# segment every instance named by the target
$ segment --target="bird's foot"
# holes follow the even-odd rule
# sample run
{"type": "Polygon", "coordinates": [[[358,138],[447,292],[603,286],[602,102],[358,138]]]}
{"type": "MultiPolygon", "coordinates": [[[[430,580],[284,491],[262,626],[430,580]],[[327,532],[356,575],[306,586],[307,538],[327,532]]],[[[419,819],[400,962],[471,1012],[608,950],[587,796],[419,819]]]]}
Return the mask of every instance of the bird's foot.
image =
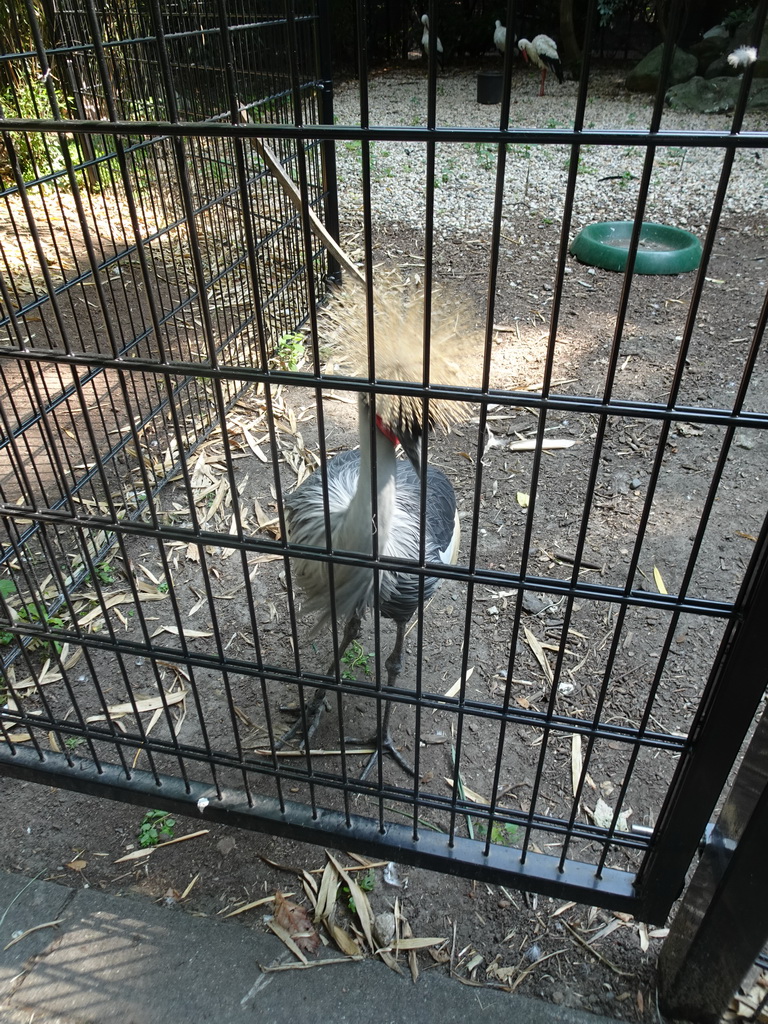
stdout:
{"type": "Polygon", "coordinates": [[[326,707],[324,689],[318,689],[311,700],[307,705],[304,714],[299,713],[299,717],[296,722],[281,738],[275,745],[275,750],[281,750],[298,735],[303,736],[298,749],[304,749],[311,746],[312,740],[319,726],[326,707]]]}
{"type": "Polygon", "coordinates": [[[411,765],[401,754],[395,744],[388,730],[382,738],[377,735],[364,739],[345,737],[345,745],[352,746],[372,746],[376,748],[366,764],[360,776],[361,782],[367,778],[378,761],[380,750],[382,755],[387,754],[408,774],[412,776],[416,773],[411,765]]]}

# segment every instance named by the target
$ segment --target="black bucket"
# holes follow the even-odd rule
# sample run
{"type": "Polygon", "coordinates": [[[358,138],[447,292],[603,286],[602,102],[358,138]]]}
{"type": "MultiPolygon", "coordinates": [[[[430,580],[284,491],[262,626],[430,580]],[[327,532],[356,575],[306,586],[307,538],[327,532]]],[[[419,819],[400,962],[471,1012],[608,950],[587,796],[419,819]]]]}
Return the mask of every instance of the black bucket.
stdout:
{"type": "Polygon", "coordinates": [[[503,84],[503,74],[498,72],[480,72],[477,76],[477,102],[480,104],[490,105],[500,103],[502,98],[503,84]]]}

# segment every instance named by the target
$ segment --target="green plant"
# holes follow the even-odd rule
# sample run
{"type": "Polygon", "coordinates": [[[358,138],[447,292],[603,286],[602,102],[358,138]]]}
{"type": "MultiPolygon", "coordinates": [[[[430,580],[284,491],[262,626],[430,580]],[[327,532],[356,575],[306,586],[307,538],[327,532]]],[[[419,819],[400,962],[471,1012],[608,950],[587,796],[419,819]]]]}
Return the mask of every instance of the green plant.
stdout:
{"type": "MultiPolygon", "coordinates": [[[[494,823],[491,829],[491,843],[496,845],[513,846],[517,841],[519,829],[517,825],[510,823],[494,823]]],[[[488,826],[486,822],[481,822],[476,825],[478,837],[482,839],[486,838],[488,834],[488,826]]]]}
{"type": "Polygon", "coordinates": [[[496,165],[496,146],[492,143],[475,142],[474,146],[475,152],[482,169],[488,171],[493,170],[496,165]]]}
{"type": "MultiPolygon", "coordinates": [[[[65,624],[60,616],[49,615],[45,609],[40,609],[35,603],[28,603],[17,610],[15,614],[19,621],[29,623],[42,623],[46,628],[63,629],[65,624]]],[[[0,635],[0,646],[7,646],[12,643],[15,638],[14,634],[3,631],[0,635]]],[[[30,649],[34,649],[39,646],[44,646],[49,642],[45,640],[31,639],[30,644],[30,649]]],[[[6,579],[4,589],[3,598],[11,593],[8,583],[16,590],[16,586],[6,579]]],[[[57,652],[61,651],[62,645],[55,641],[54,646],[57,652]]]]}
{"type": "Polygon", "coordinates": [[[173,830],[176,823],[169,813],[159,810],[151,810],[146,812],[141,822],[137,836],[140,848],[155,847],[161,840],[166,841],[173,838],[173,830]]]}
{"type": "Polygon", "coordinates": [[[342,657],[342,662],[348,666],[341,674],[343,679],[355,679],[355,670],[361,669],[366,676],[370,676],[371,672],[370,667],[370,660],[372,655],[368,654],[358,640],[354,640],[347,649],[342,657]]]}
{"type": "Polygon", "coordinates": [[[286,370],[293,373],[300,366],[305,353],[303,336],[296,332],[287,332],[280,335],[270,361],[271,368],[286,370]]]}
{"type": "Polygon", "coordinates": [[[115,582],[116,577],[114,569],[108,561],[105,561],[98,564],[95,568],[95,573],[100,582],[107,584],[115,582]]]}
{"type": "MultiPolygon", "coordinates": [[[[38,132],[11,133],[11,137],[21,173],[26,180],[64,170],[65,162],[61,145],[68,145],[76,163],[77,151],[74,141],[59,144],[55,137],[38,132]]],[[[5,116],[27,119],[52,118],[53,114],[45,82],[30,79],[6,88],[0,94],[0,104],[5,116]]],[[[0,165],[0,180],[9,185],[14,183],[10,164],[3,161],[0,165]]],[[[59,107],[63,109],[65,105],[62,94],[57,93],[59,107]]]]}
{"type": "Polygon", "coordinates": [[[67,749],[71,751],[75,749],[86,741],[83,737],[71,736],[65,739],[64,744],[67,749]]]}
{"type": "MultiPolygon", "coordinates": [[[[373,890],[375,886],[376,878],[374,869],[370,868],[365,872],[360,874],[356,881],[360,889],[364,892],[369,892],[373,890]]],[[[342,885],[341,891],[351,912],[356,913],[356,907],[354,899],[348,886],[342,885]]]]}

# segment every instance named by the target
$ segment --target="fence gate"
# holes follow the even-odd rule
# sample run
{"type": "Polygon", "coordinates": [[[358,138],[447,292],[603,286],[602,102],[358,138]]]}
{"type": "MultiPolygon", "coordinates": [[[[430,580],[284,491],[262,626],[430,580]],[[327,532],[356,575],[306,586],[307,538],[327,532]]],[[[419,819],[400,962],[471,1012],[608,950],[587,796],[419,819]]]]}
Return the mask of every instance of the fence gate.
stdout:
{"type": "MultiPolygon", "coordinates": [[[[552,123],[535,104],[538,85],[506,51],[500,103],[455,121],[446,97],[475,87],[474,77],[414,57],[403,73],[411,117],[375,106],[387,75],[368,78],[365,4],[357,4],[359,79],[330,99],[329,12],[304,2],[137,5],[71,0],[42,23],[13,24],[14,51],[3,56],[0,466],[0,769],[4,774],[602,905],[660,922],[669,911],[766,688],[763,639],[768,615],[766,288],[761,279],[735,324],[726,318],[722,247],[756,213],[734,207],[729,192],[766,159],[765,120],[747,110],[754,66],[745,66],[732,112],[692,131],[664,107],[664,93],[597,114],[590,104],[601,74],[588,60],[598,23],[594,3],[585,21],[581,72],[560,88],[571,98],[567,123],[552,123]],[[284,498],[338,451],[355,447],[357,395],[382,404],[403,392],[421,413],[451,399],[464,410],[453,431],[429,434],[429,460],[443,469],[456,492],[463,539],[457,563],[392,562],[386,551],[329,546],[327,507],[314,544],[287,543],[284,498]],[[346,300],[325,291],[334,272],[315,220],[336,233],[336,159],[344,241],[370,285],[359,294],[401,304],[403,336],[421,346],[459,314],[471,368],[457,380],[379,378],[368,361],[351,371],[339,363],[326,316],[346,300]],[[337,662],[343,622],[313,634],[293,589],[297,552],[319,563],[397,570],[421,595],[433,577],[444,583],[409,629],[403,673],[389,690],[385,663],[395,632],[384,616],[370,615],[356,644],[337,662]],[[699,188],[702,255],[698,269],[681,277],[639,277],[640,229],[665,199],[699,188]],[[586,222],[615,219],[631,222],[625,271],[588,270],[568,253],[571,239],[586,222]],[[365,754],[344,736],[379,727],[389,702],[396,745],[416,769],[412,776],[385,755],[361,781],[365,754]],[[305,724],[316,687],[325,686],[328,708],[306,751],[280,741],[296,717],[305,724]],[[485,196],[484,220],[448,225],[442,207],[451,192],[485,196]],[[608,161],[620,218],[590,200],[596,160],[608,161]],[[554,172],[557,200],[542,207],[541,191],[554,172]],[[457,170],[466,157],[475,162],[469,180],[457,170]]],[[[375,358],[383,323],[363,306],[361,332],[375,358]]],[[[680,4],[673,6],[660,81],[669,79],[680,4]]],[[[744,231],[753,266],[767,255],[756,234],[744,231]]],[[[439,32],[441,5],[429,3],[432,31],[439,32]]],[[[748,30],[760,40],[766,2],[748,30]]]]}

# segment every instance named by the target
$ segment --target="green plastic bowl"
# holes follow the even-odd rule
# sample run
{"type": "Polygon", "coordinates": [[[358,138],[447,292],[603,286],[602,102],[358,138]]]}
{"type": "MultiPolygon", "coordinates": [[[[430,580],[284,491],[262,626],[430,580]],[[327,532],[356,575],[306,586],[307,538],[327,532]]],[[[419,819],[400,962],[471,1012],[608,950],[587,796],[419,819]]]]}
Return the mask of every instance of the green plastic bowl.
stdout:
{"type": "MultiPolygon", "coordinates": [[[[651,222],[644,222],[641,228],[634,269],[637,274],[654,274],[671,275],[694,271],[699,265],[702,251],[700,241],[692,234],[682,229],[651,222]]],[[[582,262],[608,270],[623,271],[627,263],[629,246],[634,224],[630,221],[615,222],[601,222],[585,226],[571,245],[571,253],[582,262]]]]}

